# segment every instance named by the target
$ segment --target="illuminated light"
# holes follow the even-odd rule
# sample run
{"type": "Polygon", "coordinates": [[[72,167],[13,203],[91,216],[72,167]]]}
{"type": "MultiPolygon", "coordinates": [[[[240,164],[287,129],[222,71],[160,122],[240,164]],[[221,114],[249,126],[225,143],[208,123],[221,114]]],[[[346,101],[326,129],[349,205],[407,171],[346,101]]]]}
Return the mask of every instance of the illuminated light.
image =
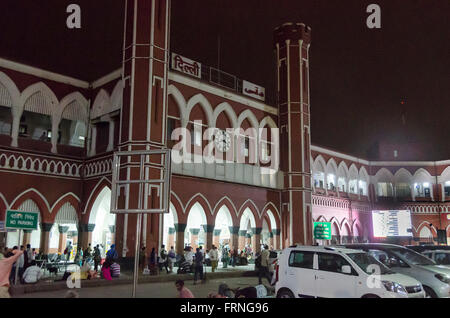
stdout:
{"type": "Polygon", "coordinates": [[[445,186],[450,186],[450,181],[446,181],[445,184],[445,186]]]}
{"type": "Polygon", "coordinates": [[[425,187],[429,187],[429,183],[425,182],[427,183],[423,183],[424,188],[425,187]]]}

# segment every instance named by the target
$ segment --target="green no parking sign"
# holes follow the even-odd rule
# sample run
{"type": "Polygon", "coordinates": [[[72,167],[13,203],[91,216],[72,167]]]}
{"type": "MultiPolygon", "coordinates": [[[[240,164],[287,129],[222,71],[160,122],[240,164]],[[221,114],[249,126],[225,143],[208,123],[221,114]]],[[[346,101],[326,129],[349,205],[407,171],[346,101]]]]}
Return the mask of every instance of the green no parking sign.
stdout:
{"type": "Polygon", "coordinates": [[[37,212],[29,212],[15,211],[9,210],[6,212],[5,227],[8,229],[12,229],[33,230],[37,230],[38,226],[38,222],[39,216],[37,212]]]}
{"type": "Polygon", "coordinates": [[[314,238],[316,239],[331,240],[331,223],[329,222],[314,222],[313,232],[314,234],[314,238]]]}

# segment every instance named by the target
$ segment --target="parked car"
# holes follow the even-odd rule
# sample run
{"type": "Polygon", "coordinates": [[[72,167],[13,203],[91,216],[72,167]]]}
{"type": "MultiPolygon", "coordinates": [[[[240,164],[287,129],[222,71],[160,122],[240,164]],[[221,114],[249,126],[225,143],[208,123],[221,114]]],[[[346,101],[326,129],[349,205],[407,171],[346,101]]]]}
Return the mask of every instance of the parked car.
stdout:
{"type": "Polygon", "coordinates": [[[450,265],[450,250],[427,250],[420,253],[424,255],[429,258],[436,262],[437,263],[435,264],[442,265],[449,267],[450,265]]]}
{"type": "Polygon", "coordinates": [[[423,251],[434,250],[445,250],[450,251],[450,246],[440,245],[407,245],[406,247],[415,251],[419,253],[422,253],[423,251]]]}
{"type": "Polygon", "coordinates": [[[277,297],[282,298],[320,297],[341,298],[376,298],[380,297],[387,298],[424,298],[425,294],[421,283],[413,278],[399,273],[395,273],[379,262],[367,253],[363,251],[344,248],[336,248],[320,246],[296,246],[284,249],[278,260],[275,273],[275,287],[277,297]],[[373,276],[373,268],[378,268],[378,275],[373,276]]]}
{"type": "Polygon", "coordinates": [[[413,277],[421,282],[428,298],[443,297],[450,298],[450,268],[442,265],[437,264],[432,260],[408,248],[399,245],[375,243],[368,243],[364,244],[345,244],[344,246],[348,248],[362,249],[367,252],[394,271],[406,275],[413,277]]]}

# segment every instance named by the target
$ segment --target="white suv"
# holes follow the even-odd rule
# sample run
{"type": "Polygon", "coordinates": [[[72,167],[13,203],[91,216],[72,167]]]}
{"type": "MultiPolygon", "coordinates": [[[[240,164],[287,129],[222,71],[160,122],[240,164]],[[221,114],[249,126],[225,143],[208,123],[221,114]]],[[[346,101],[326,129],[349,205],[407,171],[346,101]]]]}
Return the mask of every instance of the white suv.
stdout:
{"type": "Polygon", "coordinates": [[[319,246],[297,246],[287,248],[280,254],[275,274],[275,286],[277,298],[309,297],[350,298],[357,297],[369,298],[382,297],[424,298],[425,294],[421,283],[411,277],[393,272],[385,266],[363,251],[344,248],[335,248],[319,246]]]}

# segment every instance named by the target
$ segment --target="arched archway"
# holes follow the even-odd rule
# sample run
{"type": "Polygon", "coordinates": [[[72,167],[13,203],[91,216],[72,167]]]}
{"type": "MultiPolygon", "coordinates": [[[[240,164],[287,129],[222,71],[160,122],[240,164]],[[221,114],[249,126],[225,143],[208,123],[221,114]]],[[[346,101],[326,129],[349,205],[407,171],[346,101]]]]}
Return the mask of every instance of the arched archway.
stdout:
{"type": "Polygon", "coordinates": [[[232,217],[228,208],[225,204],[221,206],[216,215],[214,224],[213,243],[221,251],[223,247],[227,246],[228,248],[231,244],[231,234],[229,229],[233,224],[232,217]]]}
{"type": "Polygon", "coordinates": [[[78,238],[78,224],[79,222],[77,213],[75,207],[69,202],[65,202],[61,206],[56,213],[54,221],[52,228],[50,232],[49,249],[50,253],[63,253],[69,242],[70,242],[73,247],[73,255],[69,256],[71,260],[75,256],[77,249],[79,245],[78,238]]]}
{"type": "Polygon", "coordinates": [[[250,208],[246,207],[243,212],[240,219],[239,236],[239,250],[243,250],[246,247],[250,247],[254,250],[258,242],[255,241],[255,235],[254,231],[256,228],[256,222],[255,217],[250,208]]]}
{"type": "Polygon", "coordinates": [[[207,224],[207,220],[205,212],[202,206],[199,202],[196,202],[191,208],[188,213],[187,222],[184,239],[185,246],[190,246],[194,249],[200,246],[206,246],[206,233],[204,228],[207,224]]]}
{"type": "Polygon", "coordinates": [[[173,245],[174,249],[176,246],[175,223],[176,225],[178,222],[178,218],[177,211],[173,203],[171,202],[170,201],[169,213],[164,213],[163,218],[163,243],[166,247],[166,250],[170,250],[173,245]]]}
{"type": "Polygon", "coordinates": [[[331,233],[332,235],[331,244],[335,245],[336,244],[340,244],[340,239],[341,235],[338,223],[337,222],[334,218],[332,221],[331,219],[331,233]]]}
{"type": "Polygon", "coordinates": [[[91,239],[92,246],[101,245],[102,257],[114,242],[115,240],[115,232],[116,216],[110,212],[111,192],[110,188],[105,186],[99,193],[92,206],[89,216],[89,220],[88,224],[95,224],[91,239]]]}

